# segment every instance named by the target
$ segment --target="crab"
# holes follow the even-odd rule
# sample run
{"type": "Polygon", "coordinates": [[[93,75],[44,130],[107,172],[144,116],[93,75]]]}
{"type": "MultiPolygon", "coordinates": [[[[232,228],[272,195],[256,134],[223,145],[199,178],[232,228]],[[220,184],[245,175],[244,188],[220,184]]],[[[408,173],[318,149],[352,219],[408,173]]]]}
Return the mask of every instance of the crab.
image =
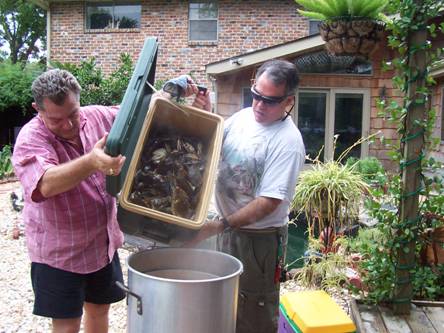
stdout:
{"type": "Polygon", "coordinates": [[[185,218],[193,218],[198,203],[205,166],[204,144],[197,138],[173,134],[169,132],[157,132],[153,134],[153,138],[148,140],[142,152],[139,166],[136,171],[129,200],[135,204],[185,218]]]}

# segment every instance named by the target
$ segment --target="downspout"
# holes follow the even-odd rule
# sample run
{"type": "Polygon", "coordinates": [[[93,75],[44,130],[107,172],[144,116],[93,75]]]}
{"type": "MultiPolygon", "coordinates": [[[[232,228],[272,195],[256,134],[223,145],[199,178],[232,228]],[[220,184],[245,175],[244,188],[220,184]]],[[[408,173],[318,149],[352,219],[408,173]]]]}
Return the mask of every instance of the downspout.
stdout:
{"type": "Polygon", "coordinates": [[[47,67],[49,66],[51,53],[50,54],[51,46],[51,12],[49,7],[47,10],[47,27],[46,31],[47,35],[47,58],[46,63],[47,67]]]}

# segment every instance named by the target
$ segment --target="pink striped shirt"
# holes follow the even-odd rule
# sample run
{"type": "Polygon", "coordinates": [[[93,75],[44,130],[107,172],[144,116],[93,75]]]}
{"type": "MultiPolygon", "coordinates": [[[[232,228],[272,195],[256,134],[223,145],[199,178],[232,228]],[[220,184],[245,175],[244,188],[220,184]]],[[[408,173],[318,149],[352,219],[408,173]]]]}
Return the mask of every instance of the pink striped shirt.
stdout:
{"type": "MultiPolygon", "coordinates": [[[[118,225],[116,215],[116,199],[107,193],[105,187],[105,175],[100,172],[94,173],[71,190],[46,199],[38,193],[37,185],[44,172],[49,168],[72,160],[82,155],[76,148],[66,141],[56,136],[46,128],[41,118],[37,115],[23,127],[18,136],[14,149],[12,160],[15,172],[23,187],[25,202],[23,213],[27,246],[31,262],[43,263],[56,268],[83,274],[97,271],[109,263],[112,259],[115,252],[123,243],[123,235],[118,225]],[[31,199],[33,192],[36,199],[36,202],[31,199]]],[[[118,109],[117,107],[90,106],[80,108],[80,137],[85,153],[91,151],[97,141],[110,130],[118,109]]]]}

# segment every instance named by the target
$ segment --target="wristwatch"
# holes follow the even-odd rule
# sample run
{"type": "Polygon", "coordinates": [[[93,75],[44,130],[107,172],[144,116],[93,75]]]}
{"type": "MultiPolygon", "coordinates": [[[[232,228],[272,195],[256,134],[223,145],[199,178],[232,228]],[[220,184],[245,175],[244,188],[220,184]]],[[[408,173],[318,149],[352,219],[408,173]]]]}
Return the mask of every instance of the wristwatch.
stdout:
{"type": "Polygon", "coordinates": [[[219,217],[219,221],[221,221],[224,227],[224,230],[231,228],[231,227],[228,221],[225,217],[219,217]]]}

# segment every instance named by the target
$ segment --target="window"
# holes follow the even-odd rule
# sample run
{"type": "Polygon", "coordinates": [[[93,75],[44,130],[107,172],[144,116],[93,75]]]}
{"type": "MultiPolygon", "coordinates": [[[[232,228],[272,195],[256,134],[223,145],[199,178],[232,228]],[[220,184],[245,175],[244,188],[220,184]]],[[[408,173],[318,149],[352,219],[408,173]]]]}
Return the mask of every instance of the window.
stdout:
{"type": "MultiPolygon", "coordinates": [[[[326,105],[328,96],[327,92],[309,91],[300,92],[298,98],[298,127],[302,135],[306,150],[306,154],[310,156],[310,158],[314,159],[322,147],[325,143],[325,137],[326,105]]],[[[319,159],[323,160],[322,154],[319,159]]]]}
{"type": "Polygon", "coordinates": [[[316,20],[310,20],[309,23],[309,36],[320,33],[319,32],[319,23],[322,21],[316,20]]]}
{"type": "MultiPolygon", "coordinates": [[[[325,147],[320,156],[320,160],[325,160],[338,157],[343,151],[362,137],[367,137],[369,132],[370,104],[370,99],[368,90],[324,89],[311,90],[309,89],[299,89],[297,96],[297,108],[295,118],[303,138],[307,153],[311,158],[315,158],[318,154],[321,148],[325,147]],[[336,144],[336,150],[333,145],[335,135],[339,135],[336,144]]],[[[368,144],[365,143],[352,149],[348,156],[353,156],[358,158],[362,158],[368,155],[368,144]]]]}
{"type": "Polygon", "coordinates": [[[251,88],[249,87],[242,89],[242,107],[244,108],[251,107],[253,101],[251,93],[251,88]]]}
{"type": "Polygon", "coordinates": [[[118,2],[120,3],[110,2],[108,3],[88,3],[86,6],[86,29],[121,29],[140,28],[141,10],[141,5],[139,4],[118,2]]]}
{"type": "Polygon", "coordinates": [[[218,7],[217,2],[212,1],[204,2],[200,2],[190,1],[189,8],[189,41],[217,41],[217,27],[218,7]]]}

